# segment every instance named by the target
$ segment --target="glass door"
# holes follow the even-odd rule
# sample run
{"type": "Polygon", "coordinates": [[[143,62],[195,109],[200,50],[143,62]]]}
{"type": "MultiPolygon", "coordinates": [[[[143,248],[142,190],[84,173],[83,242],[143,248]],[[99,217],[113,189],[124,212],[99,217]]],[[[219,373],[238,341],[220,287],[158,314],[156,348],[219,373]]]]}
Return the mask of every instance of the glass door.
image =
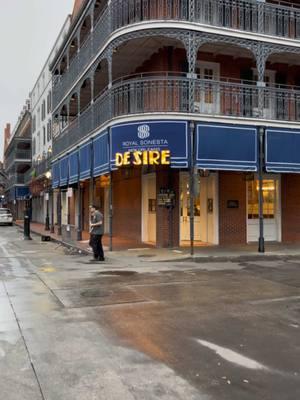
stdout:
{"type": "MultiPolygon", "coordinates": [[[[180,191],[180,241],[190,241],[190,195],[189,174],[181,174],[180,191]]],[[[200,240],[200,193],[199,195],[200,182],[196,180],[195,185],[194,208],[194,240],[200,240]]]]}
{"type": "MultiPolygon", "coordinates": [[[[280,239],[279,231],[280,223],[279,191],[279,179],[263,179],[263,206],[264,228],[264,232],[265,240],[270,241],[279,241],[280,239]]],[[[255,180],[247,182],[247,236],[248,242],[257,241],[259,236],[259,181],[255,179],[255,180]]]]}
{"type": "Polygon", "coordinates": [[[212,114],[218,113],[220,109],[220,95],[219,90],[220,68],[219,64],[211,62],[203,63],[199,62],[196,68],[196,74],[200,80],[196,87],[195,96],[195,107],[196,111],[203,113],[212,114]]]}

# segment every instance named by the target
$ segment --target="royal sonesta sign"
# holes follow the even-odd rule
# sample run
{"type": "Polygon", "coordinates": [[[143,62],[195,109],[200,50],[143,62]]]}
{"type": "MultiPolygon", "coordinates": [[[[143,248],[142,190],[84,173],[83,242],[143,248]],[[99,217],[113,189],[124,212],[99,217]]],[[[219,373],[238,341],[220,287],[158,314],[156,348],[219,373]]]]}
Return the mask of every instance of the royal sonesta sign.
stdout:
{"type": "Polygon", "coordinates": [[[118,125],[112,127],[111,132],[110,154],[111,156],[111,168],[116,169],[122,166],[126,166],[133,165],[137,166],[148,165],[169,165],[174,168],[188,168],[188,123],[184,121],[168,121],[146,121],[134,123],[118,125]]]}

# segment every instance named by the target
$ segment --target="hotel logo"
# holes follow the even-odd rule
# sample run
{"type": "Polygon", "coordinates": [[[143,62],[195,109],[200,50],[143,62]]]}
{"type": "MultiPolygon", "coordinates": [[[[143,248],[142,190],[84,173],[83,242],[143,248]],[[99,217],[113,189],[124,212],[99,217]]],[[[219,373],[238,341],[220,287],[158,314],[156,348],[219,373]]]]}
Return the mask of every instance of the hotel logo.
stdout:
{"type": "Polygon", "coordinates": [[[145,124],[146,125],[140,125],[138,128],[138,137],[141,139],[145,139],[149,137],[150,135],[150,126],[145,124]]]}

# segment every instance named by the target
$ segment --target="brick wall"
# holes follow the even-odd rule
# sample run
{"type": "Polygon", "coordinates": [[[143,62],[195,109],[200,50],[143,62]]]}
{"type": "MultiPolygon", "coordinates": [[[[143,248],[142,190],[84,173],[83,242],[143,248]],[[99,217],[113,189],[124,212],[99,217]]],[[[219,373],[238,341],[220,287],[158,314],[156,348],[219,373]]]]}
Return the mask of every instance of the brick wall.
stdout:
{"type": "Polygon", "coordinates": [[[169,210],[163,207],[157,207],[157,221],[156,225],[157,229],[157,247],[168,247],[171,238],[173,247],[179,246],[179,231],[180,227],[179,212],[179,204],[180,200],[179,195],[179,171],[169,170],[171,169],[165,169],[157,172],[156,178],[157,194],[161,188],[169,188],[174,190],[176,194],[176,205],[172,212],[171,218],[172,222],[170,229],[169,214],[169,210]]]}
{"type": "Polygon", "coordinates": [[[113,173],[113,235],[135,240],[139,243],[141,240],[141,209],[142,205],[141,196],[141,168],[132,168],[130,169],[121,169],[118,171],[113,173]]]}
{"type": "Polygon", "coordinates": [[[281,184],[282,190],[281,196],[282,210],[282,242],[300,242],[300,176],[296,174],[282,174],[281,184]]]}
{"type": "Polygon", "coordinates": [[[220,172],[219,177],[219,229],[220,245],[241,244],[245,244],[247,239],[246,236],[246,182],[242,173],[230,172],[220,172]],[[235,209],[227,208],[227,200],[239,200],[239,208],[235,209]]]}

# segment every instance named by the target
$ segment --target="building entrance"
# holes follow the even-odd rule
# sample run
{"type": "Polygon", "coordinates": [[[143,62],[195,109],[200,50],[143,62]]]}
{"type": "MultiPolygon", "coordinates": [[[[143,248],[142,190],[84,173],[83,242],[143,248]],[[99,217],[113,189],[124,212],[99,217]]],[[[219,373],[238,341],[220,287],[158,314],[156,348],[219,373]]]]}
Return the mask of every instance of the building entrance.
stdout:
{"type": "MultiPolygon", "coordinates": [[[[213,173],[206,177],[202,177],[198,176],[195,180],[194,213],[194,240],[200,242],[214,244],[218,244],[218,209],[217,174],[213,173]]],[[[190,240],[190,194],[189,173],[180,173],[180,237],[181,245],[183,245],[190,240]]]]}
{"type": "MultiPolygon", "coordinates": [[[[279,177],[273,176],[263,180],[263,206],[264,228],[264,236],[266,241],[281,241],[281,223],[280,200],[280,181],[279,177]]],[[[259,235],[259,181],[256,179],[247,182],[247,242],[257,242],[259,235]]]]}

